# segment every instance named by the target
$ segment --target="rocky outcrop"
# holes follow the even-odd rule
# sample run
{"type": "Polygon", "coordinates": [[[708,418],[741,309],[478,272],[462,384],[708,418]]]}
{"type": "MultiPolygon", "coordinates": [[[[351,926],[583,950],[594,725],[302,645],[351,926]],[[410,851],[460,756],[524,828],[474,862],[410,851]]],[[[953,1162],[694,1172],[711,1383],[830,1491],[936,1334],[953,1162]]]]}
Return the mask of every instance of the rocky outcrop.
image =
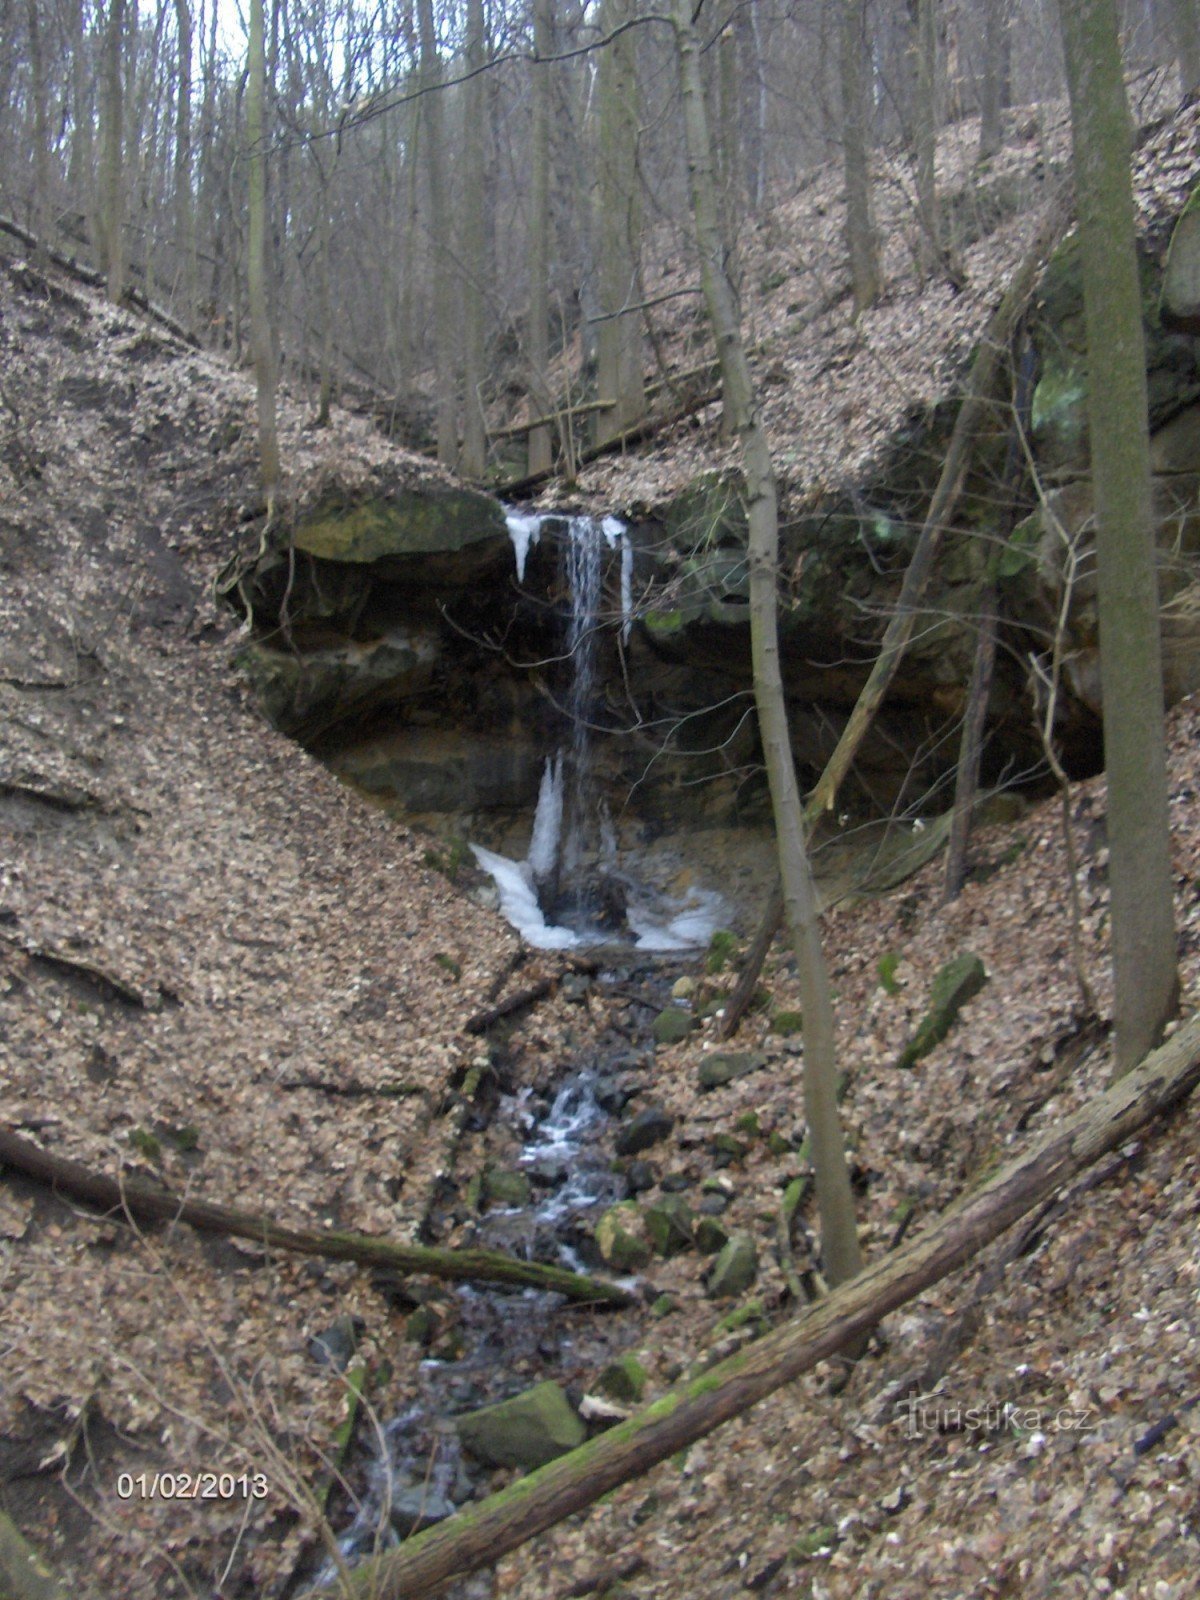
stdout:
{"type": "MultiPolygon", "coordinates": [[[[377,472],[364,484],[320,484],[281,530],[225,573],[224,593],[252,625],[241,663],[269,718],[318,749],[348,781],[416,812],[467,815],[532,808],[547,754],[570,743],[571,662],[566,658],[568,517],[548,515],[514,552],[503,508],[488,496],[440,480],[385,482],[377,472]]],[[[1064,678],[1056,733],[1069,764],[1086,771],[1099,764],[1099,670],[1086,416],[1088,374],[1078,247],[1068,239],[1047,265],[1027,327],[1035,364],[1029,427],[1041,487],[1023,483],[1025,514],[1002,543],[995,492],[1008,444],[1005,407],[977,450],[928,601],[887,702],[857,758],[857,795],[877,807],[930,786],[955,760],[954,725],[965,703],[984,588],[999,584],[1003,637],[991,699],[990,775],[1041,760],[1026,684],[1029,651],[1044,650],[1065,609],[1064,678]]],[[[652,827],[752,822],[768,814],[752,718],[746,715],[750,675],[746,516],[739,474],[709,471],[629,525],[629,556],[611,545],[601,551],[601,610],[590,633],[596,680],[585,715],[596,730],[591,777],[618,809],[635,787],[638,819],[652,827]]],[[[780,614],[785,676],[798,760],[810,778],[823,767],[865,679],[942,462],[955,410],[952,399],[911,413],[863,482],[834,491],[784,489],[780,614]]],[[[1168,698],[1200,688],[1200,218],[1194,200],[1170,230],[1143,239],[1141,260],[1168,698]]]]}

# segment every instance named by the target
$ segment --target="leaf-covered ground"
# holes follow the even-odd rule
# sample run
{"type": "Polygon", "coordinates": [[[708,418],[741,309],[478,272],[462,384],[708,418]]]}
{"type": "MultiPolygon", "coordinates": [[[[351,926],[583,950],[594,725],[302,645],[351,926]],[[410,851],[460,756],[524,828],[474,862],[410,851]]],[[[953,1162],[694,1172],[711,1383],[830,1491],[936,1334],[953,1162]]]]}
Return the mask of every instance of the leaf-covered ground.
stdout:
{"type": "MultiPolygon", "coordinates": [[[[7,257],[0,271],[0,1121],[58,1153],[294,1222],[414,1237],[495,1146],[464,1123],[461,1082],[488,1055],[464,1024],[498,996],[557,972],[552,957],[521,959],[515,935],[429,864],[428,844],[370,811],[255,715],[236,670],[236,638],[208,589],[254,502],[250,388],[242,378],[66,283],[7,257]]],[[[1184,1600],[1200,1567],[1200,1336],[1196,1248],[1200,1153],[1193,1107],[1119,1155],[1007,1259],[1002,1248],[895,1316],[840,1396],[822,1371],[502,1564],[482,1587],[528,1600],[610,1590],[643,1599],[795,1592],[827,1596],[1122,1595],[1184,1600]],[[901,1395],[937,1393],[916,1411],[901,1395]]],[[[298,1485],[324,1481],[346,1385],[309,1347],[338,1317],[357,1317],[381,1417],[402,1410],[418,1381],[404,1299],[359,1270],[202,1240],[182,1226],[138,1232],[5,1175],[0,1184],[0,1501],[83,1597],[284,1594],[315,1534],[298,1485]],[[263,1473],[267,1493],[212,1502],[121,1496],[122,1474],[157,1470],[263,1473]]],[[[1069,956],[1065,862],[1056,802],[978,840],[975,876],[955,906],[941,909],[937,863],[886,899],[833,913],[828,930],[865,1242],[886,1250],[911,1207],[917,1229],[972,1178],[1103,1085],[1108,1067],[1103,1019],[1083,1018],[1069,956]],[[896,1066],[941,963],[967,949],[983,958],[990,980],[948,1039],[912,1070],[896,1066]]],[[[657,1175],[710,1176],[713,1135],[742,1129],[727,1219],[758,1239],[764,1318],[791,1314],[776,1253],[779,1200],[800,1167],[800,1051],[771,1022],[797,1002],[783,957],[766,975],[771,998],[736,1041],[767,1053],[767,1067],[709,1095],[695,1085],[714,1024],[656,1055],[644,1090],[677,1117],[673,1142],[650,1153],[657,1175]]],[[[612,1347],[641,1350],[656,1394],[724,1335],[690,1252],[647,1272],[677,1303],[668,1317],[561,1315],[573,1384],[586,1390],[612,1347]]],[[[518,1021],[507,1048],[510,1085],[545,1084],[611,1027],[633,1029],[637,1000],[592,986],[582,1004],[557,991],[518,1021]]],[[[1197,999],[1200,708],[1186,703],[1172,717],[1171,781],[1186,1007],[1197,999]]],[[[284,455],[299,486],[325,473],[428,473],[349,418],[322,435],[290,404],[283,414],[284,455]]],[[[1102,783],[1073,794],[1088,976],[1106,1006],[1107,902],[1102,783]]],[[[712,458],[704,435],[696,456],[651,457],[619,497],[607,464],[589,487],[629,502],[712,458]]],[[[894,362],[942,304],[934,290],[892,304],[894,362]]],[[[837,231],[820,182],[795,232],[837,231]]],[[[934,393],[936,368],[896,378],[903,395],[934,393]]],[[[924,343],[938,361],[970,324],[924,343]]],[[[807,1268],[803,1227],[792,1246],[796,1270],[807,1268]]]]}

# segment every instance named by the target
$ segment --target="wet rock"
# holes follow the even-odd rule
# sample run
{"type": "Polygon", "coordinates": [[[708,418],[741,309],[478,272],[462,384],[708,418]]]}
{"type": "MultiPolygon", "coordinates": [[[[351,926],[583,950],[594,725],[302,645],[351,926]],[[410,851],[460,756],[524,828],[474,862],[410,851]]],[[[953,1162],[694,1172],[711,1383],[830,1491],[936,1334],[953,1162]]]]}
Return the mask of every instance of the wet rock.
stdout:
{"type": "Polygon", "coordinates": [[[704,1058],[699,1067],[697,1077],[698,1087],[703,1091],[711,1090],[758,1070],[766,1065],[767,1057],[760,1052],[714,1052],[704,1058]]]}
{"type": "Polygon", "coordinates": [[[717,1255],[729,1241],[729,1233],[712,1215],[702,1215],[697,1223],[694,1234],[696,1246],[701,1254],[710,1255],[717,1255]]]}
{"type": "Polygon", "coordinates": [[[623,1083],[615,1077],[600,1077],[594,1087],[594,1096],[600,1108],[608,1114],[614,1116],[620,1115],[631,1097],[633,1091],[632,1086],[623,1083]]]}
{"type": "Polygon", "coordinates": [[[722,1215],[728,1208],[730,1201],[727,1195],[719,1191],[712,1191],[701,1196],[698,1208],[701,1214],[708,1217],[716,1217],[722,1215]]]}
{"type": "Polygon", "coordinates": [[[483,1189],[484,1198],[491,1204],[509,1207],[522,1207],[528,1205],[531,1197],[531,1186],[529,1178],[522,1172],[493,1168],[489,1168],[484,1176],[483,1189]]]}
{"type": "Polygon", "coordinates": [[[667,1138],[670,1134],[674,1125],[674,1118],[659,1104],[641,1110],[621,1131],[616,1140],[615,1149],[618,1156],[630,1156],[638,1154],[667,1138]]]}
{"type": "Polygon", "coordinates": [[[648,1379],[646,1371],[636,1356],[627,1353],[619,1357],[602,1371],[597,1385],[603,1393],[619,1403],[635,1404],[642,1399],[648,1379]]]}
{"type": "Polygon", "coordinates": [[[651,1250],[641,1232],[641,1214],[636,1201],[622,1201],[611,1208],[600,1218],[595,1230],[595,1241],[605,1263],[619,1271],[635,1271],[647,1265],[651,1257],[651,1250]]]}
{"type": "Polygon", "coordinates": [[[694,1025],[694,1019],[691,1013],[676,1007],[668,1007],[657,1016],[651,1026],[651,1034],[658,1045],[670,1045],[680,1042],[688,1036],[694,1025]]]}
{"type": "Polygon", "coordinates": [[[425,1485],[413,1485],[398,1492],[393,1498],[390,1514],[391,1523],[401,1539],[407,1539],[423,1528],[431,1526],[453,1515],[457,1508],[454,1501],[425,1485]]]}
{"type": "Polygon", "coordinates": [[[685,1191],[691,1187],[691,1181],[685,1173],[676,1172],[667,1174],[661,1179],[660,1188],[665,1193],[679,1193],[685,1191]]]}
{"type": "Polygon", "coordinates": [[[646,1210],[642,1218],[645,1231],[657,1253],[666,1259],[690,1248],[692,1243],[692,1213],[686,1202],[678,1195],[668,1194],[646,1210]]]}
{"type": "Polygon", "coordinates": [[[711,1298],[732,1298],[743,1294],[756,1280],[758,1268],[756,1245],[748,1234],[740,1233],[731,1236],[718,1254],[707,1280],[707,1292],[711,1298]]]}
{"type": "Polygon", "coordinates": [[[655,1171],[649,1163],[643,1160],[635,1160],[630,1162],[624,1174],[627,1191],[631,1197],[652,1189],[656,1182],[655,1171]]]}
{"type": "Polygon", "coordinates": [[[916,1033],[902,1052],[898,1064],[902,1067],[908,1067],[927,1054],[947,1036],[963,1005],[979,993],[989,979],[981,958],[966,951],[943,966],[935,977],[931,988],[929,1008],[916,1033]]]}
{"type": "Polygon", "coordinates": [[[359,1339],[366,1326],[362,1319],[349,1315],[341,1315],[326,1330],[313,1338],[309,1344],[309,1351],[314,1361],[319,1365],[328,1365],[339,1371],[344,1371],[357,1351],[359,1339]]]}
{"type": "Polygon", "coordinates": [[[453,1419],[463,1445],[476,1459],[489,1466],[511,1466],[532,1470],[579,1446],[586,1437],[586,1428],[557,1384],[548,1380],[512,1398],[453,1419]]]}

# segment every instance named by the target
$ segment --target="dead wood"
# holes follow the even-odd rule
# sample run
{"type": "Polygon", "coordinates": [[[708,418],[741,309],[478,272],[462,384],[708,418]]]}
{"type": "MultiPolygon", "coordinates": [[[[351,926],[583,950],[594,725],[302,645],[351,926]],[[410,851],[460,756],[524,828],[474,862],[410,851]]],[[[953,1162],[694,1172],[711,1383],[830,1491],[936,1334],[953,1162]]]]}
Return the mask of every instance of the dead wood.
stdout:
{"type": "Polygon", "coordinates": [[[465,1024],[465,1031],[474,1035],[482,1034],[496,1022],[528,1008],[554,990],[556,980],[548,977],[541,980],[470,1017],[465,1024]]]}
{"type": "Polygon", "coordinates": [[[142,1221],[184,1222],[198,1230],[247,1239],[266,1249],[313,1255],[460,1281],[478,1281],[534,1287],[590,1304],[629,1305],[634,1297],[614,1284],[546,1265],[523,1262],[493,1251],[442,1249],[398,1243],[384,1238],[331,1229],[319,1231],[286,1227],[267,1217],[177,1195],[163,1186],[132,1177],[112,1178],[67,1158],[56,1156],[7,1129],[0,1128],[0,1163],[77,1200],[142,1221]]]}
{"type": "Polygon", "coordinates": [[[351,1593],[379,1600],[419,1600],[440,1593],[450,1580],[487,1565],[683,1449],[871,1331],[884,1317],[974,1258],[984,1247],[1108,1151],[1120,1145],[1187,1094],[1200,1082],[1200,1016],[1194,1016],[1135,1070],[1059,1124],[944,1213],[922,1236],[871,1266],[802,1315],[694,1379],[673,1390],[625,1422],[390,1553],[362,1564],[352,1576],[351,1593]]]}

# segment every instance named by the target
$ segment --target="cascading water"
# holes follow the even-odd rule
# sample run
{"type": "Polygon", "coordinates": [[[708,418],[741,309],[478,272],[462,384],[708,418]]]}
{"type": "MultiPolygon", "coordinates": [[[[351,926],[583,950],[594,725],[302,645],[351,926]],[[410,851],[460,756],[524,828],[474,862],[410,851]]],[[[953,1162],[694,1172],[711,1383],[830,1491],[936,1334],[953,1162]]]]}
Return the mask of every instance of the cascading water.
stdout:
{"type": "Polygon", "coordinates": [[[520,863],[472,844],[476,858],[497,884],[503,913],[536,947],[559,948],[627,937],[642,948],[672,950],[704,944],[716,925],[724,904],[716,894],[693,891],[685,902],[655,908],[633,878],[618,868],[614,830],[593,783],[593,733],[597,718],[599,639],[607,623],[602,612],[605,552],[620,552],[621,640],[628,641],[633,621],[633,548],[625,525],[615,517],[507,514],[518,582],[523,584],[530,548],[540,545],[548,523],[563,529],[563,570],[570,608],[565,644],[573,669],[565,704],[570,724],[569,743],[546,759],[527,857],[520,863]]]}

